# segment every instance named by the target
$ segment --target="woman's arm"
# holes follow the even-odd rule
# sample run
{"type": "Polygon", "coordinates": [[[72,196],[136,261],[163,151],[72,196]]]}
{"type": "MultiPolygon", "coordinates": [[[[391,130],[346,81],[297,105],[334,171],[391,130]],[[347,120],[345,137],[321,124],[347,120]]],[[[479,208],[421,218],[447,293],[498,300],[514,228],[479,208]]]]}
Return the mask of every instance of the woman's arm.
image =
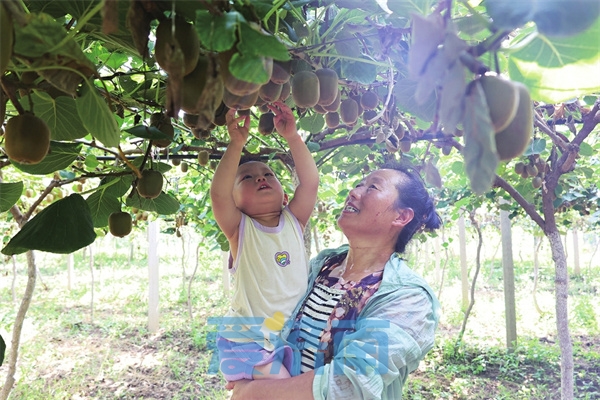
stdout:
{"type": "Polygon", "coordinates": [[[231,400],[267,400],[271,399],[276,400],[282,399],[291,400],[310,400],[314,399],[312,391],[313,384],[314,372],[310,371],[301,375],[285,379],[242,380],[228,383],[228,389],[233,385],[233,390],[231,400]]]}

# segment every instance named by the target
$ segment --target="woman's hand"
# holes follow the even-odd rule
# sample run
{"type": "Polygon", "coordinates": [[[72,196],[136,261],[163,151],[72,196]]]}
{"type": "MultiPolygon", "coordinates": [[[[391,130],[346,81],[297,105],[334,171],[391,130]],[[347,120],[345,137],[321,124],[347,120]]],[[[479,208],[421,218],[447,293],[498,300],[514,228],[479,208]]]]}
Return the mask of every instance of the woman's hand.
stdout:
{"type": "Polygon", "coordinates": [[[287,140],[291,139],[298,135],[296,127],[296,120],[291,110],[285,103],[281,102],[276,102],[271,104],[267,104],[267,107],[273,112],[275,116],[273,120],[275,128],[280,135],[287,140]]]}
{"type": "Polygon", "coordinates": [[[232,142],[240,143],[243,145],[245,144],[249,135],[250,115],[244,115],[236,117],[236,109],[230,109],[226,115],[226,123],[229,134],[232,142]]]}

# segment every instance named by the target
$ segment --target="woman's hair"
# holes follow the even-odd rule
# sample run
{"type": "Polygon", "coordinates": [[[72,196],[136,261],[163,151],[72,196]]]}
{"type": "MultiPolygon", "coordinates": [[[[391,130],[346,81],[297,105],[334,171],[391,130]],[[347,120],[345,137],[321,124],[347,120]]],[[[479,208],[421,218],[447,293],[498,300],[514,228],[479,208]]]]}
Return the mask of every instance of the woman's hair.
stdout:
{"type": "Polygon", "coordinates": [[[414,212],[414,218],[403,228],[398,237],[395,246],[395,251],[401,253],[405,251],[406,246],[410,241],[416,232],[423,230],[430,231],[437,229],[442,225],[441,219],[435,209],[433,200],[427,191],[420,175],[409,165],[392,162],[388,162],[380,168],[396,170],[405,176],[396,187],[398,193],[397,208],[402,209],[411,208],[414,212]]]}

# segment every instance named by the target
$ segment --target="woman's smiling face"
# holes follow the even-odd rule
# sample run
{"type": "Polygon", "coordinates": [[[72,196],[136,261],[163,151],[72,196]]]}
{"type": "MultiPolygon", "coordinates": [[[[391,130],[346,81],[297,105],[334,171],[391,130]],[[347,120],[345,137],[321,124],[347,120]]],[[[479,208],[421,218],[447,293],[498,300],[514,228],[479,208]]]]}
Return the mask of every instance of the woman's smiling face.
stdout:
{"type": "Polygon", "coordinates": [[[353,231],[375,235],[379,233],[389,232],[401,212],[397,207],[398,193],[397,187],[402,183],[403,176],[401,172],[389,169],[381,169],[371,173],[366,177],[354,188],[350,192],[346,200],[345,206],[338,220],[338,224],[346,235],[351,235],[353,231]]]}

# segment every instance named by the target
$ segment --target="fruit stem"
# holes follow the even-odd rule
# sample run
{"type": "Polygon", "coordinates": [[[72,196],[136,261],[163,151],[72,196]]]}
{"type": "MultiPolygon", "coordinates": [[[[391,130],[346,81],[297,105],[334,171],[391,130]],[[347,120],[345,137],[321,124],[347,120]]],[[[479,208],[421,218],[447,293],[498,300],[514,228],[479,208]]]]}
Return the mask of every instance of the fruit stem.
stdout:
{"type": "Polygon", "coordinates": [[[3,76],[0,80],[1,87],[4,92],[8,97],[20,116],[26,113],[26,110],[22,106],[18,100],[16,96],[16,85],[8,80],[3,76]]]}

